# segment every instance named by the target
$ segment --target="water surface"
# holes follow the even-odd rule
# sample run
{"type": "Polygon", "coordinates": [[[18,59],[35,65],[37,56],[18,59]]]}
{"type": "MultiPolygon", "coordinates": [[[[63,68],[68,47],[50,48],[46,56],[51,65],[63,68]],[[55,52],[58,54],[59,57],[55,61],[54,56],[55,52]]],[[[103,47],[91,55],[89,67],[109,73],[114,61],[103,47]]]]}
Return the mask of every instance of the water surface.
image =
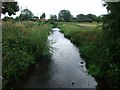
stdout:
{"type": "Polygon", "coordinates": [[[71,40],[69,40],[64,37],[64,34],[60,33],[58,28],[54,28],[48,38],[49,41],[51,46],[53,47],[52,57],[51,60],[44,60],[38,64],[37,64],[35,68],[31,70],[27,77],[26,77],[20,81],[16,83],[7,86],[11,87],[15,87],[32,88],[96,88],[97,83],[93,77],[87,73],[87,70],[85,66],[85,61],[80,57],[79,50],[74,44],[69,41],[71,40]]]}

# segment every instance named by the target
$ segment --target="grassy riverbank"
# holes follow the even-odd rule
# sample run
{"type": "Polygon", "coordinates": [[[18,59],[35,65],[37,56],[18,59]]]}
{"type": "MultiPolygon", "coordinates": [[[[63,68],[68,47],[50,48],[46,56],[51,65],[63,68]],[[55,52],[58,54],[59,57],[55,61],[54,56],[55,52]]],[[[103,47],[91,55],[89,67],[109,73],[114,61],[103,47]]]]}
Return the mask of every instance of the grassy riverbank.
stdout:
{"type": "Polygon", "coordinates": [[[115,51],[115,47],[116,48],[120,47],[118,45],[119,43],[117,39],[117,42],[112,39],[106,40],[105,36],[106,36],[105,30],[104,32],[102,29],[101,24],[93,23],[59,23],[59,26],[64,34],[65,34],[65,37],[69,38],[73,43],[79,47],[81,55],[86,60],[89,71],[91,74],[98,78],[100,78],[109,84],[109,86],[105,86],[106,88],[111,87],[118,87],[119,85],[118,81],[119,81],[120,70],[117,68],[119,68],[119,64],[118,63],[114,63],[117,57],[114,57],[114,55],[118,55],[119,49],[115,51]]]}
{"type": "Polygon", "coordinates": [[[93,54],[94,56],[94,51],[96,50],[96,46],[95,46],[97,38],[99,38],[101,33],[101,26],[100,28],[99,24],[93,23],[64,23],[60,25],[60,27],[65,36],[66,37],[70,39],[74,44],[80,48],[80,52],[83,57],[87,59],[88,58],[89,58],[87,61],[87,62],[91,61],[89,59],[92,58],[93,54]]]}
{"type": "Polygon", "coordinates": [[[52,25],[47,23],[29,22],[24,22],[21,24],[17,24],[13,22],[3,22],[2,30],[3,32],[3,46],[2,44],[3,52],[2,57],[3,65],[2,63],[3,69],[3,77],[5,81],[9,81],[18,80],[20,79],[20,77],[25,75],[25,72],[27,72],[31,65],[35,64],[37,60],[42,60],[43,57],[45,57],[49,56],[49,46],[47,42],[47,38],[49,34],[49,30],[51,30],[52,26],[52,25]]]}

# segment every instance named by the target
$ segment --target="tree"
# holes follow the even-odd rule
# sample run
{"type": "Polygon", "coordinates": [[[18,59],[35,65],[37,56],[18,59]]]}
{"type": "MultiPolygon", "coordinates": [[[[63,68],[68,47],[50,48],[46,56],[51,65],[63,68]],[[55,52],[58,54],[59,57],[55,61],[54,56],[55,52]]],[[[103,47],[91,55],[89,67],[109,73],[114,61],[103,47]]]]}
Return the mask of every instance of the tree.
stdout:
{"type": "Polygon", "coordinates": [[[1,20],[6,21],[14,21],[14,18],[12,17],[5,17],[1,20]]]}
{"type": "Polygon", "coordinates": [[[58,19],[60,22],[63,18],[65,22],[67,22],[72,21],[72,17],[73,18],[70,12],[71,11],[65,10],[61,10],[58,15],[58,19]]]}
{"type": "Polygon", "coordinates": [[[9,17],[10,16],[13,15],[17,15],[15,13],[19,11],[19,7],[17,2],[2,2],[2,13],[5,14],[8,12],[9,17]]]}
{"type": "Polygon", "coordinates": [[[54,20],[57,21],[57,17],[58,16],[54,15],[54,20]]]}
{"type": "Polygon", "coordinates": [[[32,19],[32,21],[38,21],[39,19],[39,17],[38,16],[34,16],[32,19]]]}
{"type": "Polygon", "coordinates": [[[43,13],[40,17],[40,19],[42,19],[46,17],[45,13],[43,13]]]}
{"type": "Polygon", "coordinates": [[[77,20],[77,18],[75,17],[73,17],[73,21],[76,22],[77,20]]]}
{"type": "Polygon", "coordinates": [[[62,22],[66,22],[65,21],[63,17],[58,17],[58,21],[62,22]]]}
{"type": "Polygon", "coordinates": [[[107,61],[106,65],[111,65],[109,64],[113,65],[108,67],[110,68],[108,68],[106,73],[108,80],[108,81],[110,85],[111,86],[119,88],[120,84],[119,81],[120,83],[120,77],[119,79],[120,73],[120,2],[111,2],[104,4],[106,7],[108,11],[108,14],[106,15],[104,15],[103,20],[103,24],[104,38],[104,42],[106,47],[107,53],[106,57],[103,58],[108,59],[105,61],[107,61]]]}
{"type": "Polygon", "coordinates": [[[20,18],[23,20],[28,20],[33,19],[34,15],[33,14],[30,10],[26,9],[24,9],[20,15],[20,18]]]}
{"type": "Polygon", "coordinates": [[[93,14],[87,14],[86,16],[87,18],[93,20],[91,21],[96,21],[97,20],[97,16],[93,14]]]}
{"type": "Polygon", "coordinates": [[[55,15],[50,15],[50,20],[49,20],[51,24],[53,24],[54,29],[56,27],[58,27],[57,22],[56,24],[57,18],[57,16],[55,15]]]}
{"type": "Polygon", "coordinates": [[[87,18],[86,15],[82,14],[78,14],[80,15],[77,15],[77,21],[82,22],[86,22],[87,18]]]}
{"type": "Polygon", "coordinates": [[[15,20],[18,21],[20,20],[20,17],[16,16],[15,20]]]}
{"type": "Polygon", "coordinates": [[[120,87],[120,77],[119,79],[120,75],[120,2],[110,2],[103,4],[106,6],[108,13],[109,14],[104,15],[102,21],[103,19],[103,31],[101,33],[101,37],[98,38],[98,42],[96,42],[96,45],[97,49],[95,51],[95,55],[93,59],[92,65],[96,67],[93,67],[93,70],[97,70],[94,72],[94,76],[96,72],[97,73],[96,76],[102,78],[104,78],[107,82],[108,86],[106,86],[108,90],[109,86],[111,90],[111,86],[112,88],[116,88],[116,89],[120,87]]]}
{"type": "Polygon", "coordinates": [[[57,21],[57,16],[55,15],[50,15],[50,22],[54,22],[57,21]]]}
{"type": "Polygon", "coordinates": [[[96,19],[97,22],[102,22],[102,16],[98,16],[96,19]]]}
{"type": "Polygon", "coordinates": [[[97,16],[93,14],[89,14],[85,15],[84,14],[80,14],[75,17],[77,17],[77,21],[82,22],[91,22],[96,21],[97,22],[101,21],[102,18],[99,16],[98,18],[97,16]]]}

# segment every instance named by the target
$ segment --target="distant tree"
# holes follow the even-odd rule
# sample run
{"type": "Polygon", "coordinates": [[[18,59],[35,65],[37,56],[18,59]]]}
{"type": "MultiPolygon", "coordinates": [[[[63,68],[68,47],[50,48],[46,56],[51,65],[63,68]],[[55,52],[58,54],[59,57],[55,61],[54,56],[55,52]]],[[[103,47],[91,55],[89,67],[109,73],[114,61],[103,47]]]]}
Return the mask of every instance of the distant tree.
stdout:
{"type": "Polygon", "coordinates": [[[88,14],[85,16],[93,21],[96,21],[97,20],[97,16],[93,14],[88,14]]]}
{"type": "Polygon", "coordinates": [[[87,18],[86,15],[82,14],[78,14],[80,15],[77,15],[77,21],[82,22],[86,22],[87,18]]]}
{"type": "Polygon", "coordinates": [[[9,16],[13,15],[17,15],[15,13],[19,11],[19,7],[17,2],[2,2],[2,13],[4,14],[8,13],[9,16]]]}
{"type": "Polygon", "coordinates": [[[20,15],[20,18],[23,20],[29,20],[33,18],[34,17],[33,13],[29,10],[28,9],[24,9],[20,15]]]}
{"type": "Polygon", "coordinates": [[[54,15],[54,20],[57,21],[57,15],[54,15]]]}
{"type": "Polygon", "coordinates": [[[58,17],[58,21],[63,22],[65,21],[63,17],[58,17]]]}
{"type": "Polygon", "coordinates": [[[50,20],[49,20],[51,24],[53,24],[54,29],[56,27],[58,27],[56,20],[57,22],[57,16],[55,15],[50,15],[50,20]]]}
{"type": "Polygon", "coordinates": [[[67,22],[72,21],[72,17],[73,18],[70,12],[71,11],[65,10],[61,10],[58,15],[58,19],[59,21],[63,20],[67,22]]]}
{"type": "Polygon", "coordinates": [[[21,20],[20,19],[20,17],[18,16],[14,19],[17,21],[21,20]]]}
{"type": "Polygon", "coordinates": [[[57,16],[55,15],[50,15],[50,22],[53,23],[56,21],[57,21],[57,16]]]}
{"type": "Polygon", "coordinates": [[[103,19],[102,16],[98,16],[96,20],[98,22],[102,22],[103,19]]]}
{"type": "Polygon", "coordinates": [[[42,19],[46,17],[45,13],[43,13],[40,17],[40,19],[42,19]]]}
{"type": "Polygon", "coordinates": [[[29,20],[34,21],[39,21],[39,17],[38,16],[34,16],[29,20]]]}
{"type": "Polygon", "coordinates": [[[39,19],[39,17],[38,16],[34,16],[32,20],[34,21],[38,21],[39,19]]]}
{"type": "Polygon", "coordinates": [[[73,17],[73,21],[76,22],[77,20],[77,18],[75,17],[73,17]]]}
{"type": "Polygon", "coordinates": [[[77,20],[77,21],[82,22],[91,22],[95,21],[96,22],[100,22],[102,19],[102,17],[100,16],[97,17],[97,16],[93,14],[89,14],[85,15],[84,14],[80,14],[76,16],[77,20]]]}
{"type": "Polygon", "coordinates": [[[1,20],[6,21],[14,21],[14,18],[12,17],[6,17],[8,16],[5,17],[1,20]]]}

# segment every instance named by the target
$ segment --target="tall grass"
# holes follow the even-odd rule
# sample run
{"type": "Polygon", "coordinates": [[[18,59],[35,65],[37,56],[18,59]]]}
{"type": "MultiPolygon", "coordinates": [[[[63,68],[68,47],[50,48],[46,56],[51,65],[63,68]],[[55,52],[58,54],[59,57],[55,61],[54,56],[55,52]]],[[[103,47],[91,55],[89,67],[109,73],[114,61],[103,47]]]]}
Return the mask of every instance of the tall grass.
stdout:
{"type": "Polygon", "coordinates": [[[94,23],[90,24],[84,23],[63,23],[59,24],[61,28],[62,32],[64,32],[65,36],[67,37],[74,43],[79,47],[81,55],[86,60],[89,73],[90,73],[96,77],[99,82],[99,80],[102,81],[102,80],[104,81],[103,86],[105,85],[106,89],[109,88],[118,88],[120,85],[119,86],[120,77],[119,79],[120,73],[120,68],[119,70],[120,65],[119,63],[119,59],[118,57],[120,56],[119,52],[120,43],[119,39],[114,39],[109,36],[108,32],[104,31],[106,30],[103,31],[101,26],[97,26],[97,24],[94,25],[94,23]]]}
{"type": "Polygon", "coordinates": [[[21,76],[25,75],[25,73],[29,68],[31,65],[36,63],[36,60],[42,60],[42,57],[44,57],[48,55],[49,54],[49,50],[48,46],[47,39],[49,32],[49,30],[53,27],[49,24],[38,25],[37,23],[29,22],[25,22],[22,24],[17,24],[9,22],[3,22],[3,29],[2,27],[3,33],[3,44],[2,42],[3,52],[2,56],[3,64],[3,76],[4,80],[8,81],[19,80],[21,76]]]}
{"type": "Polygon", "coordinates": [[[72,41],[74,41],[72,42],[79,46],[85,45],[87,42],[87,44],[90,43],[90,44],[95,41],[97,37],[101,32],[100,27],[99,30],[96,26],[94,27],[86,27],[88,26],[84,27],[77,25],[80,23],[71,23],[73,24],[69,23],[65,23],[67,24],[61,24],[60,26],[63,33],[64,31],[65,36],[71,40],[72,41]]]}
{"type": "MultiPolygon", "coordinates": [[[[59,24],[63,33],[64,33],[65,37],[69,38],[80,50],[80,52],[82,57],[85,58],[86,62],[87,62],[87,66],[92,65],[89,63],[94,62],[93,59],[95,55],[96,51],[98,48],[97,46],[96,48],[96,44],[98,44],[98,41],[97,40],[101,37],[102,31],[100,26],[99,28],[99,25],[95,23],[96,24],[92,23],[92,24],[87,23],[89,24],[85,23],[62,23],[64,24],[59,24]]],[[[91,73],[92,73],[91,68],[89,68],[91,73]]]]}

